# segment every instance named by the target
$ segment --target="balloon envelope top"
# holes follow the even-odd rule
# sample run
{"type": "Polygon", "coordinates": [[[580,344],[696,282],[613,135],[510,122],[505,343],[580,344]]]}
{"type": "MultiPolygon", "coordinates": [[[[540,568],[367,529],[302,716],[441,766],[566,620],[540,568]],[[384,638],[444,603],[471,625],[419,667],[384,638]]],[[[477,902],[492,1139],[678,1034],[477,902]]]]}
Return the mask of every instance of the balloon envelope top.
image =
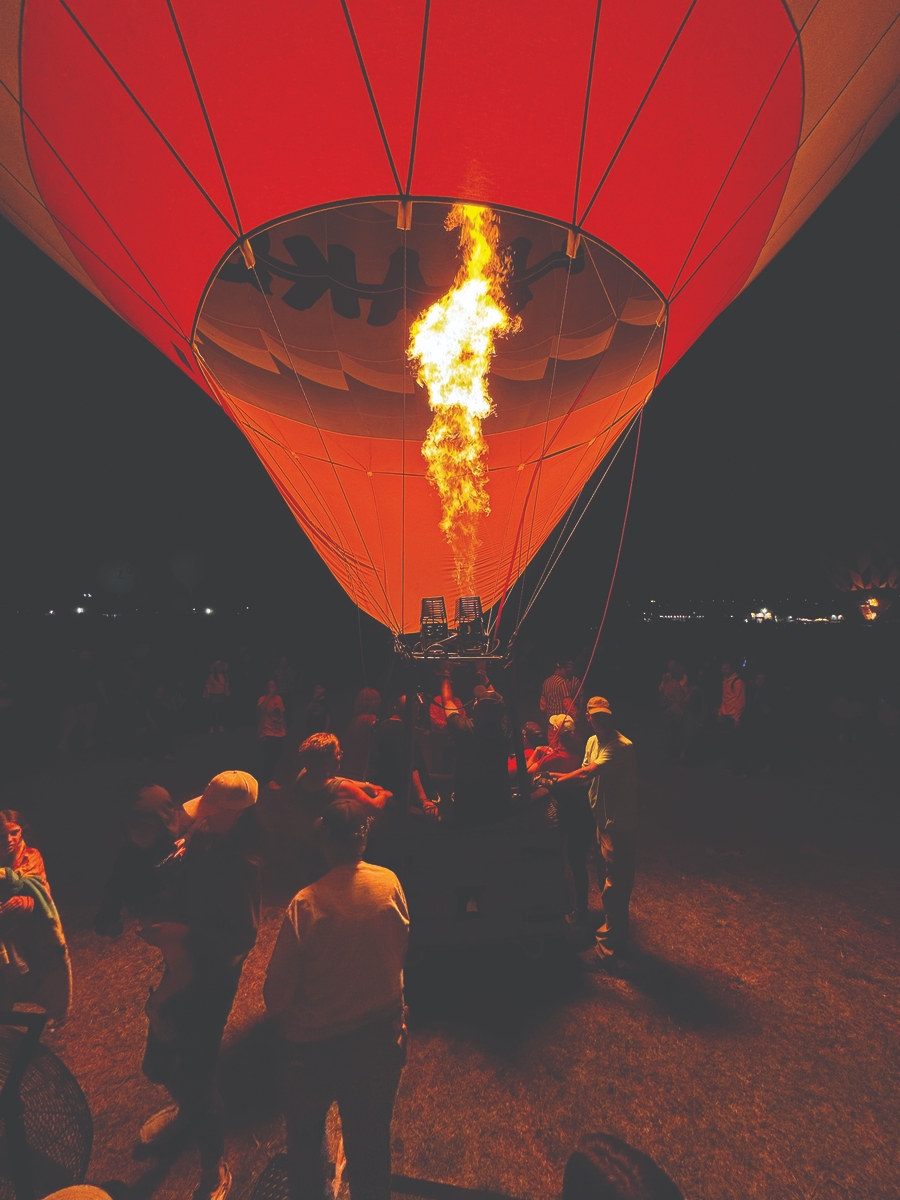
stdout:
{"type": "Polygon", "coordinates": [[[421,596],[454,595],[458,587],[421,451],[428,422],[427,400],[407,356],[410,325],[451,285],[458,265],[458,241],[443,225],[455,202],[491,206],[509,269],[503,293],[519,327],[498,343],[488,382],[494,411],[484,419],[490,511],[482,520],[474,583],[487,608],[508,590],[662,377],[723,308],[750,282],[857,160],[900,107],[900,0],[567,0],[550,7],[538,0],[261,0],[251,7],[228,0],[128,6],[106,0],[2,0],[1,203],[9,219],[143,334],[215,399],[248,438],[313,544],[355,602],[395,631],[416,629],[421,596]]]}

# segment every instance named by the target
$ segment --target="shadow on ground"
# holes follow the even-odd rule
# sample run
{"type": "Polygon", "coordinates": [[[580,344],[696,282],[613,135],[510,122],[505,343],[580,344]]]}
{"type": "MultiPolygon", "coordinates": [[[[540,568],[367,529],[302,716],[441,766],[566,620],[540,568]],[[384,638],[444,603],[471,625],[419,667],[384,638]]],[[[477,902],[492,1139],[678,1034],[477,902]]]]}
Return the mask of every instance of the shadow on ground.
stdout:
{"type": "Polygon", "coordinates": [[[583,971],[574,946],[564,941],[549,941],[537,956],[516,944],[503,944],[429,949],[420,953],[408,964],[406,972],[406,993],[412,1029],[423,1029],[444,1023],[494,1042],[512,1043],[522,1039],[531,1029],[585,991],[583,971]]]}

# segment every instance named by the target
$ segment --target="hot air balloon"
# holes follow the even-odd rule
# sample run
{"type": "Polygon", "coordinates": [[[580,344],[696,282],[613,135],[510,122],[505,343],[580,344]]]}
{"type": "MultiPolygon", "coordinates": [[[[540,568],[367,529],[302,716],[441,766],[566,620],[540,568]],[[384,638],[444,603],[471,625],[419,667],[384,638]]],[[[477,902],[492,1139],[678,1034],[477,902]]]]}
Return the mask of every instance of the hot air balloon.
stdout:
{"type": "Polygon", "coordinates": [[[842,566],[831,574],[836,587],[845,594],[851,607],[857,610],[867,623],[883,619],[900,592],[900,566],[887,548],[882,545],[874,545],[860,555],[846,557],[842,566]]]}
{"type": "Polygon", "coordinates": [[[458,563],[439,526],[446,515],[422,453],[432,414],[409,348],[411,328],[458,278],[461,243],[446,221],[457,203],[489,209],[503,268],[496,290],[515,327],[493,346],[488,385],[492,410],[482,421],[485,500],[467,586],[492,606],[516,580],[663,376],[723,308],[758,274],[891,120],[900,105],[899,0],[565,0],[553,6],[533,0],[316,0],[179,0],[130,6],[105,0],[3,0],[2,204],[13,222],[195,380],[243,431],[317,550],[356,604],[397,632],[418,629],[421,597],[460,594],[458,563]]]}

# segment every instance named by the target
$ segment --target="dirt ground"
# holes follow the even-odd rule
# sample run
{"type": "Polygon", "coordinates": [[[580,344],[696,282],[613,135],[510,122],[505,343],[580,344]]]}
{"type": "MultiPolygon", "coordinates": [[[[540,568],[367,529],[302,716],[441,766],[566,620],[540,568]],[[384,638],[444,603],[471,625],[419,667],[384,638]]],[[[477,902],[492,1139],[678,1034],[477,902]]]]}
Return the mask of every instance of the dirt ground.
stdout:
{"type": "MultiPolygon", "coordinates": [[[[689,1200],[895,1200],[900,1193],[898,1090],[900,1075],[900,894],[893,845],[862,851],[851,839],[823,844],[781,834],[798,808],[797,791],[835,788],[834,780],[741,781],[712,768],[657,771],[641,782],[645,829],[633,905],[638,958],[624,978],[591,971],[591,948],[562,942],[535,960],[516,948],[424,956],[409,966],[410,1052],[395,1112],[393,1142],[396,1193],[448,1200],[548,1200],[559,1195],[565,1159],[582,1134],[605,1129],[648,1153],[675,1179],[689,1200]]],[[[199,742],[175,763],[71,762],[48,767],[7,787],[2,805],[20,808],[35,822],[70,939],[76,989],[72,1015],[66,1027],[44,1039],[80,1080],[93,1114],[95,1137],[88,1181],[108,1188],[118,1200],[188,1197],[196,1181],[196,1150],[160,1163],[136,1159],[131,1151],[140,1121],[165,1102],[165,1095],[140,1075],[144,999],[157,971],[156,956],[128,926],[118,940],[100,939],[89,927],[107,859],[136,786],[157,777],[183,800],[217,770],[243,765],[249,748],[239,735],[199,742]]],[[[222,1072],[235,1200],[244,1200],[271,1156],[283,1148],[274,1066],[263,1020],[260,986],[281,913],[270,905],[246,968],[226,1038],[222,1072]]]]}

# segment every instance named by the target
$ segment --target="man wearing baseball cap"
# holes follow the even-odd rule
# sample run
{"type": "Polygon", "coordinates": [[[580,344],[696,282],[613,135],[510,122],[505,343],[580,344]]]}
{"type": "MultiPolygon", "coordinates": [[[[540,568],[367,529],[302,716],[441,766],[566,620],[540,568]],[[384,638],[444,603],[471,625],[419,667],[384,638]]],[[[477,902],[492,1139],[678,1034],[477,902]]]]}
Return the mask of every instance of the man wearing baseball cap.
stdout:
{"type": "Polygon", "coordinates": [[[597,829],[597,838],[606,868],[606,879],[600,895],[604,919],[597,931],[596,951],[604,966],[614,967],[629,951],[629,907],[635,872],[635,841],[638,825],[636,765],[632,743],[615,729],[610,703],[603,696],[593,696],[587,703],[587,715],[594,735],[587,742],[582,768],[564,775],[551,776],[556,784],[585,780],[589,782],[589,799],[597,829]]]}
{"type": "Polygon", "coordinates": [[[143,1064],[144,1075],[167,1088],[175,1103],[147,1120],[140,1131],[140,1144],[149,1152],[161,1150],[179,1135],[193,1135],[200,1148],[201,1177],[193,1200],[225,1200],[233,1180],[224,1156],[224,1129],[215,1078],[219,1050],[246,957],[257,939],[261,893],[257,853],[261,836],[254,809],[258,791],[257,779],[242,771],[227,771],[213,777],[201,795],[183,804],[190,825],[182,867],[170,903],[171,917],[142,927],[143,939],[163,951],[167,971],[147,1005],[151,1020],[143,1064]]]}
{"type": "Polygon", "coordinates": [[[317,822],[328,873],[298,893],[288,908],[269,964],[264,989],[266,1008],[280,1039],[284,1069],[289,1188],[292,1200],[324,1195],[320,1150],[329,1106],[336,1100],[340,1111],[351,1195],[373,1200],[391,1200],[390,1122],[405,1055],[403,972],[409,924],[405,897],[397,877],[388,869],[362,861],[372,811],[350,797],[332,801],[317,822]]]}

